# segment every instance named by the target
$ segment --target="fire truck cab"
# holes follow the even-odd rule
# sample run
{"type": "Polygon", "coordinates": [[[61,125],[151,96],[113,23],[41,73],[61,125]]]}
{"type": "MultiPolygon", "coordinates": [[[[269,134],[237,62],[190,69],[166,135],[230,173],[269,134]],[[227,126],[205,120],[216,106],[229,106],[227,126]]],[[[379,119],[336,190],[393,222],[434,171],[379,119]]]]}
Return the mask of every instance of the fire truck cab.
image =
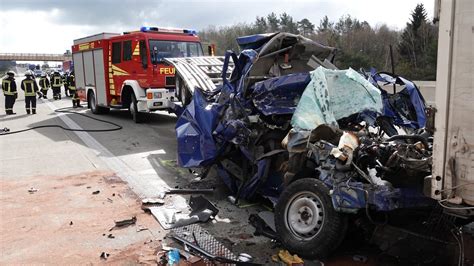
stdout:
{"type": "Polygon", "coordinates": [[[172,108],[176,100],[175,89],[175,68],[164,62],[164,58],[190,57],[203,56],[203,51],[199,38],[194,30],[150,27],[142,27],[139,31],[126,32],[122,34],[108,33],[102,33],[75,40],[72,48],[74,69],[76,80],[76,87],[81,100],[87,102],[88,106],[94,114],[107,113],[111,108],[124,109],[129,109],[134,121],[138,123],[143,120],[143,113],[159,110],[168,110],[172,108]]]}

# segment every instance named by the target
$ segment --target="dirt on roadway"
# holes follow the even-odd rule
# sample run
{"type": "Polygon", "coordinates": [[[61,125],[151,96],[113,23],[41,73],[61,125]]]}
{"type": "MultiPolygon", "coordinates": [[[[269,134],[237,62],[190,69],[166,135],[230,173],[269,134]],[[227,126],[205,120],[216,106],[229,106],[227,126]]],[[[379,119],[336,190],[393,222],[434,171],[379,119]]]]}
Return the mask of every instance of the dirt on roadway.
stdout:
{"type": "Polygon", "coordinates": [[[156,255],[161,246],[161,240],[165,234],[153,217],[142,211],[140,202],[130,189],[111,172],[100,172],[96,171],[69,176],[39,176],[24,178],[17,180],[0,181],[1,192],[0,197],[0,264],[94,264],[106,262],[123,264],[152,263],[156,259],[156,255]],[[115,225],[114,221],[132,218],[134,215],[137,219],[136,224],[123,228],[110,229],[115,225]],[[111,256],[106,260],[99,258],[102,252],[107,252],[111,256]],[[29,192],[31,188],[37,192],[29,192]]]}

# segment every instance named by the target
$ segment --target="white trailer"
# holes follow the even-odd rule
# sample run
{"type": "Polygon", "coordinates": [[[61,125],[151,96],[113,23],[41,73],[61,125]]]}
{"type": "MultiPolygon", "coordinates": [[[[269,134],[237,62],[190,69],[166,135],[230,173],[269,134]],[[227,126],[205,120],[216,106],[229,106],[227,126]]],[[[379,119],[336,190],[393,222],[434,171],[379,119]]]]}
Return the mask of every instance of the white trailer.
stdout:
{"type": "Polygon", "coordinates": [[[439,31],[437,73],[435,104],[436,109],[435,120],[434,146],[430,196],[439,201],[446,211],[458,216],[474,216],[474,78],[474,0],[435,0],[435,20],[439,20],[439,31]]]}

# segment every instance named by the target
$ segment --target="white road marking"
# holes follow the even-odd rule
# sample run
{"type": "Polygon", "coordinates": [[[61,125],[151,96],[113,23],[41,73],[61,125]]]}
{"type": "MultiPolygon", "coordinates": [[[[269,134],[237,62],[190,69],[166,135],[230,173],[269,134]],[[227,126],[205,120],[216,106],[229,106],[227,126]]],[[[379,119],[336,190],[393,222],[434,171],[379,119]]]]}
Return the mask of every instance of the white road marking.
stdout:
{"type": "MultiPolygon", "coordinates": [[[[83,132],[73,131],[88,147],[92,149],[97,156],[112,170],[124,181],[128,183],[131,189],[141,198],[150,197],[154,197],[161,191],[168,187],[164,181],[160,178],[156,172],[148,171],[145,173],[138,173],[132,170],[128,165],[113,154],[87,132],[83,132]]],[[[72,128],[83,129],[81,127],[64,113],[58,113],[54,112],[68,127],[72,128]]],[[[42,101],[53,111],[58,108],[50,101],[42,101]]],[[[165,150],[159,150],[153,153],[163,154],[165,150]]],[[[152,155],[152,152],[148,153],[152,155]]]]}
{"type": "MultiPolygon", "coordinates": [[[[151,155],[162,155],[166,154],[166,151],[162,149],[158,149],[160,150],[150,151],[149,151],[138,153],[134,153],[132,154],[134,158],[146,158],[151,155]]],[[[121,155],[117,157],[125,161],[127,158],[131,156],[132,155],[121,155]]]]}

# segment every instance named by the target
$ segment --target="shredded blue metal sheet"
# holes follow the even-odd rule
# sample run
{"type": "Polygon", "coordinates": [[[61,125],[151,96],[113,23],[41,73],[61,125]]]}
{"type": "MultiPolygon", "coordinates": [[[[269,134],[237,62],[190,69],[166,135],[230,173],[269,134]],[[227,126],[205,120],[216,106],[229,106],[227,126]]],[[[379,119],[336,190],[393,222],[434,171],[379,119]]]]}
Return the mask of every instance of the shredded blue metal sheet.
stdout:
{"type": "Polygon", "coordinates": [[[311,79],[309,73],[298,73],[269,79],[259,82],[254,85],[252,96],[253,103],[264,115],[281,114],[293,114],[303,92],[305,87],[307,86],[311,79]]]}

